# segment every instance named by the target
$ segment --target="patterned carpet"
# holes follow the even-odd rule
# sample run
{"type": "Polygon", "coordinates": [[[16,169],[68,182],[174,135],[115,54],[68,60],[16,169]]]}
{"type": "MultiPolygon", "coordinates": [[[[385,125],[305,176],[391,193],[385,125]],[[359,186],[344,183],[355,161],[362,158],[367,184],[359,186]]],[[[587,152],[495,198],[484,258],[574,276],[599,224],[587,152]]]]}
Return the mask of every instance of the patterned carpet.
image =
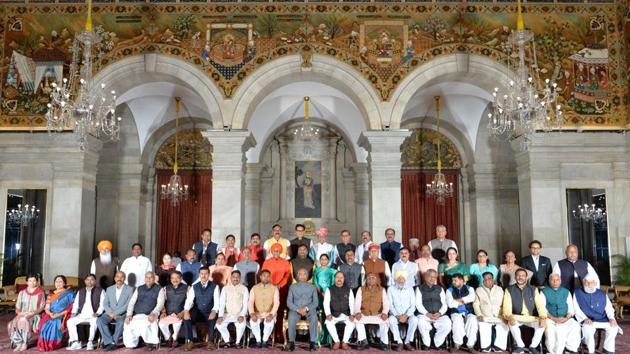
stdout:
{"type": "MultiPolygon", "coordinates": [[[[617,337],[617,344],[616,353],[621,354],[630,354],[630,317],[626,317],[626,319],[620,322],[625,334],[617,337]]],[[[6,330],[8,321],[11,319],[11,315],[3,314],[0,317],[0,327],[2,331],[0,335],[0,353],[11,353],[10,344],[6,330]]],[[[219,353],[247,353],[252,351],[268,353],[281,353],[279,344],[275,349],[258,349],[254,348],[235,350],[237,349],[221,349],[214,352],[219,353]]],[[[142,353],[146,352],[146,348],[141,348],[134,350],[119,349],[114,353],[142,353]]],[[[182,345],[174,349],[162,347],[159,352],[165,353],[176,352],[184,352],[182,345]]],[[[353,350],[347,352],[349,353],[364,353],[369,354],[382,352],[374,347],[372,349],[364,351],[359,351],[353,350]]],[[[294,352],[299,353],[306,353],[309,345],[303,344],[294,352]]],[[[205,347],[198,346],[190,353],[207,353],[205,347]]],[[[318,352],[332,352],[328,347],[322,347],[318,352]]],[[[422,353],[447,353],[444,351],[428,351],[422,353]]],[[[35,348],[31,347],[27,352],[38,352],[35,348]]],[[[70,353],[63,349],[58,353],[70,353]]],[[[334,352],[341,353],[344,351],[339,350],[334,352]]],[[[101,349],[94,352],[103,352],[101,349]]],[[[85,351],[79,351],[77,352],[85,353],[85,351]]]]}

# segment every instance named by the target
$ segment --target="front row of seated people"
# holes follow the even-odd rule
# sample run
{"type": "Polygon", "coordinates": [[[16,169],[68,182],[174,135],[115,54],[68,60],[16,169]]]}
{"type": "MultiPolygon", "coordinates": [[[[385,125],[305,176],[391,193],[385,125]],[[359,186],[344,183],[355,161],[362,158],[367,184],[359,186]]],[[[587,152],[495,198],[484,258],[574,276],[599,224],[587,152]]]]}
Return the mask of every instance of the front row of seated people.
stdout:
{"type": "MultiPolygon", "coordinates": [[[[513,353],[524,353],[526,346],[521,335],[521,328],[530,327],[535,331],[527,351],[537,354],[544,333],[548,351],[553,354],[576,353],[582,340],[590,354],[595,352],[594,336],[597,329],[605,330],[604,354],[614,353],[616,335],[621,332],[616,322],[612,305],[606,294],[598,288],[597,278],[586,275],[582,288],[577,288],[573,295],[561,285],[560,275],[554,273],[549,276],[549,285],[541,290],[527,283],[528,274],[523,268],[515,271],[515,283],[504,290],[496,284],[492,272],[483,273],[483,283],[476,290],[466,284],[461,274],[453,274],[451,286],[445,290],[438,284],[438,273],[430,268],[424,275],[424,282],[416,288],[408,285],[408,273],[401,271],[394,273],[395,284],[386,288],[382,287],[377,272],[368,272],[365,284],[354,291],[347,283],[344,272],[336,272],[332,285],[325,291],[321,306],[315,286],[308,281],[308,269],[300,268],[297,272],[297,282],[290,286],[286,301],[288,309],[288,343],[284,351],[295,351],[296,323],[304,317],[309,323],[310,351],[316,350],[318,339],[318,310],[323,310],[324,326],[332,339],[332,348],[347,350],[354,331],[359,350],[369,348],[365,325],[376,325],[378,329],[376,346],[386,349],[391,331],[395,350],[413,350],[411,343],[417,328],[424,351],[430,347],[444,349],[447,336],[452,332],[452,351],[473,349],[478,338],[481,352],[506,351],[509,331],[514,341],[513,353]],[[343,335],[340,339],[337,323],[343,323],[343,335]],[[401,325],[407,328],[401,338],[401,325]]],[[[155,350],[160,340],[159,331],[168,345],[176,348],[180,331],[183,325],[186,352],[193,349],[193,326],[202,324],[205,329],[205,340],[209,350],[215,349],[215,328],[225,342],[238,347],[248,323],[255,340],[254,346],[262,348],[272,335],[279,313],[280,299],[278,287],[272,284],[270,270],[262,270],[259,275],[261,281],[249,291],[241,282],[241,274],[237,269],[230,274],[230,282],[222,287],[211,280],[208,267],[199,269],[199,281],[192,286],[184,285],[180,271],[171,273],[170,284],[161,288],[153,272],[146,273],[144,284],[135,289],[125,284],[125,274],[119,271],[115,275],[115,284],[104,290],[95,286],[96,278],[89,274],[85,279],[85,286],[75,294],[67,287],[63,275],[55,278],[55,289],[45,300],[35,277],[28,277],[28,287],[19,294],[16,307],[17,317],[9,323],[9,334],[18,351],[24,351],[34,327],[39,329],[38,349],[43,350],[60,349],[65,326],[69,335],[69,351],[83,348],[77,334],[77,325],[89,324],[88,350],[94,349],[93,341],[98,328],[104,350],[115,350],[121,337],[126,348],[136,348],[141,338],[149,350],[155,350]],[[236,338],[231,338],[228,327],[231,322],[236,328],[236,338]]]]}

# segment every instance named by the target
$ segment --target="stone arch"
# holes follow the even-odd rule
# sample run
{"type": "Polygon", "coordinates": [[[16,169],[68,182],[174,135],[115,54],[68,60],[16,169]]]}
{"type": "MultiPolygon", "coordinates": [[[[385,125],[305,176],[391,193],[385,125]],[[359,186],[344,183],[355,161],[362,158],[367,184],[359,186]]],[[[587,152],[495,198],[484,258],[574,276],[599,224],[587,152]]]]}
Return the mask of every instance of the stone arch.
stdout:
{"type": "Polygon", "coordinates": [[[230,126],[234,129],[246,128],[253,113],[258,105],[271,91],[297,80],[319,82],[339,89],[348,95],[361,113],[365,121],[366,126],[371,129],[380,129],[382,125],[382,119],[379,107],[380,101],[379,95],[365,78],[355,69],[346,64],[328,56],[314,55],[312,61],[312,68],[305,70],[301,67],[301,60],[299,55],[292,55],[277,59],[259,68],[250,75],[239,87],[232,102],[233,114],[230,126]]]}
{"type": "Polygon", "coordinates": [[[146,78],[141,78],[142,73],[151,75],[157,79],[165,77],[173,78],[191,89],[200,96],[205,103],[214,127],[221,127],[224,123],[222,107],[223,97],[220,90],[211,79],[203,71],[191,64],[177,58],[160,54],[152,53],[132,56],[116,61],[106,66],[97,73],[94,79],[94,87],[98,87],[101,83],[105,83],[118,92],[118,98],[138,84],[138,81],[146,82],[146,78]]]}

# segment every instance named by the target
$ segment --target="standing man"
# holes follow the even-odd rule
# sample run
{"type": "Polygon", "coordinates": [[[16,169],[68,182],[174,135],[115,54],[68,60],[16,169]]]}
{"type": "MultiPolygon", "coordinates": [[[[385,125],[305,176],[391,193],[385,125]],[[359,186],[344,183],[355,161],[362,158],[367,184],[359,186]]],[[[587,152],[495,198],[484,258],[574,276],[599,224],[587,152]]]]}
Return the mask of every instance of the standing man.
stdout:
{"type": "Polygon", "coordinates": [[[255,285],[257,281],[256,276],[258,273],[260,267],[259,263],[251,259],[251,248],[247,247],[242,249],[241,254],[242,255],[241,260],[234,267],[234,271],[239,271],[241,274],[241,283],[249,289],[255,285]]]}
{"type": "Polygon", "coordinates": [[[442,225],[438,225],[436,228],[436,238],[430,241],[428,245],[430,247],[433,258],[434,258],[441,262],[445,260],[446,253],[448,249],[452,247],[458,250],[457,246],[455,242],[451,240],[446,238],[447,234],[446,226],[442,225]]]}
{"type": "MultiPolygon", "coordinates": [[[[279,291],[280,304],[278,310],[282,317],[286,308],[288,291],[291,278],[291,264],[282,256],[283,250],[281,243],[276,243],[271,246],[270,251],[271,257],[264,262],[262,269],[270,272],[272,284],[278,287],[279,291]]],[[[282,321],[276,321],[276,326],[275,333],[277,338],[279,339],[284,337],[282,326],[282,321]]]]}
{"type": "Polygon", "coordinates": [[[303,245],[307,247],[307,251],[311,249],[312,244],[311,240],[305,237],[305,226],[302,224],[295,224],[295,238],[290,241],[290,250],[289,254],[292,259],[296,257],[298,252],[298,248],[303,245]]]}
{"type": "Polygon", "coordinates": [[[123,341],[126,348],[131,349],[138,347],[139,338],[142,338],[150,350],[155,350],[159,342],[159,333],[158,322],[159,316],[164,304],[164,296],[161,287],[155,283],[155,277],[153,272],[147,272],[145,278],[145,284],[137,288],[134,292],[127,307],[125,323],[123,333],[123,341]]]}
{"type": "Polygon", "coordinates": [[[366,350],[369,346],[365,329],[365,324],[375,324],[379,326],[378,335],[380,339],[378,346],[381,350],[385,350],[389,342],[388,333],[389,315],[389,301],[385,289],[381,287],[378,281],[378,275],[375,273],[367,273],[366,285],[358,289],[355,299],[354,311],[355,315],[356,323],[358,346],[357,350],[366,350]]]}
{"type": "Polygon", "coordinates": [[[103,314],[97,319],[97,324],[105,351],[112,351],[117,349],[117,343],[123,331],[125,316],[129,302],[133,294],[134,290],[131,286],[125,284],[125,273],[121,271],[117,271],[114,277],[115,284],[107,288],[103,303],[103,314]],[[112,322],[115,322],[115,330],[113,336],[108,326],[112,322]]]}
{"type": "Polygon", "coordinates": [[[494,275],[490,272],[483,273],[483,284],[475,290],[476,296],[473,306],[478,321],[481,352],[487,353],[492,351],[497,352],[505,351],[507,346],[507,340],[509,329],[502,318],[501,307],[503,301],[504,293],[503,289],[495,284],[494,275]],[[492,343],[492,333],[493,327],[496,333],[494,343],[492,343]]]}
{"type": "Polygon", "coordinates": [[[356,251],[356,263],[360,264],[362,265],[369,257],[369,251],[368,249],[371,244],[372,246],[372,236],[370,232],[365,229],[361,234],[361,244],[358,245],[356,251]]]}
{"type": "Polygon", "coordinates": [[[527,273],[525,269],[520,268],[515,272],[516,283],[508,287],[505,292],[502,307],[504,319],[508,322],[512,336],[517,346],[513,353],[524,353],[524,349],[525,345],[522,339],[520,328],[522,325],[527,326],[535,330],[529,349],[529,353],[534,354],[540,354],[538,347],[544,333],[547,313],[544,296],[541,296],[537,288],[527,284],[527,273]]]}
{"type": "Polygon", "coordinates": [[[205,266],[200,269],[199,278],[199,282],[188,288],[184,309],[183,322],[186,340],[185,351],[191,351],[193,348],[193,325],[200,323],[207,324],[207,350],[215,350],[214,340],[215,336],[215,325],[220,298],[219,284],[210,281],[210,270],[205,266]]]}
{"type": "Polygon", "coordinates": [[[112,243],[107,240],[103,240],[98,243],[97,248],[99,252],[99,257],[95,258],[92,263],[90,269],[90,273],[95,275],[96,279],[96,286],[97,286],[104,290],[114,284],[114,275],[120,265],[118,258],[112,257],[111,250],[112,252],[112,243]]]}
{"type": "Polygon", "coordinates": [[[390,268],[386,261],[380,258],[379,259],[380,251],[380,246],[377,244],[372,244],[369,248],[369,258],[362,264],[365,269],[365,274],[373,273],[377,275],[380,286],[386,287],[389,283],[391,276],[390,268]]]}
{"type": "Polygon", "coordinates": [[[317,262],[317,266],[320,266],[320,262],[319,260],[321,255],[324,254],[328,255],[329,260],[334,260],[335,256],[334,251],[335,247],[331,244],[327,242],[328,229],[324,227],[318,229],[317,233],[318,237],[318,241],[311,246],[309,253],[309,257],[317,262]]]}
{"type": "Polygon", "coordinates": [[[256,347],[261,349],[268,340],[273,331],[277,318],[277,314],[280,304],[278,287],[271,283],[271,274],[269,270],[263,269],[260,274],[260,278],[261,282],[253,287],[250,292],[248,304],[248,308],[250,319],[250,328],[256,340],[256,347]],[[261,337],[260,322],[264,322],[262,339],[261,337]]]}
{"type": "Polygon", "coordinates": [[[417,326],[417,319],[414,314],[416,309],[415,296],[413,286],[409,286],[407,279],[408,274],[403,271],[394,272],[395,283],[387,289],[387,293],[390,306],[389,310],[390,314],[389,319],[390,328],[394,339],[398,344],[396,350],[399,351],[405,350],[412,351],[415,349],[410,343],[413,339],[417,326]],[[399,325],[405,323],[408,325],[405,338],[404,343],[400,336],[399,325]]]}
{"type": "Polygon", "coordinates": [[[182,273],[183,277],[182,281],[188,285],[192,285],[198,281],[199,274],[199,270],[203,264],[201,262],[197,261],[196,252],[194,249],[188,249],[185,256],[185,261],[181,263],[176,266],[176,270],[182,273]]]}
{"type": "Polygon", "coordinates": [[[89,351],[94,349],[93,341],[97,327],[97,318],[103,311],[103,302],[105,295],[105,291],[96,285],[96,278],[94,274],[89,274],[84,278],[85,287],[79,290],[73,304],[71,312],[71,316],[66,323],[68,329],[69,339],[69,343],[68,350],[81,350],[82,344],[78,336],[77,329],[77,325],[85,323],[89,323],[89,335],[86,349],[89,351]]]}
{"type": "Polygon", "coordinates": [[[527,270],[531,271],[533,275],[530,280],[530,285],[540,288],[548,285],[548,281],[549,277],[552,272],[552,265],[550,259],[544,256],[540,255],[542,248],[541,242],[537,240],[534,240],[529,243],[530,255],[527,256],[521,259],[520,265],[527,270]]]}
{"type": "Polygon", "coordinates": [[[362,285],[364,276],[365,276],[364,267],[357,263],[355,263],[355,255],[352,250],[348,250],[345,255],[346,262],[340,265],[338,271],[344,273],[345,285],[348,287],[356,294],[357,289],[362,285]]]}
{"type": "Polygon", "coordinates": [[[419,286],[416,291],[416,308],[419,312],[418,319],[418,327],[422,340],[421,350],[426,351],[431,347],[431,337],[430,333],[433,326],[435,329],[435,333],[433,337],[434,347],[441,349],[445,349],[445,340],[451,330],[451,322],[446,313],[448,309],[444,290],[437,284],[438,276],[437,271],[430,269],[425,274],[425,279],[422,285],[419,286]]]}
{"type": "Polygon", "coordinates": [[[351,335],[355,328],[353,312],[355,299],[352,289],[345,285],[345,280],[343,272],[336,272],[334,280],[334,285],[326,290],[323,302],[324,311],[326,318],[325,325],[333,341],[332,350],[341,349],[350,351],[349,342],[351,335]],[[335,324],[343,321],[345,324],[343,343],[340,342],[335,324]]]}
{"type": "Polygon", "coordinates": [[[609,298],[606,293],[599,289],[599,279],[596,278],[589,274],[584,278],[584,288],[577,288],[573,298],[574,302],[575,318],[578,322],[582,323],[582,337],[588,349],[588,353],[595,353],[595,341],[594,336],[597,329],[605,329],[604,347],[604,354],[612,354],[615,350],[615,337],[619,334],[624,334],[615,319],[615,313],[609,298]]]}
{"type": "MultiPolygon", "coordinates": [[[[403,273],[404,277],[406,281],[405,287],[412,288],[412,289],[419,283],[417,278],[419,272],[418,265],[410,259],[410,251],[407,247],[402,247],[399,252],[400,254],[400,260],[395,263],[392,267],[391,274],[403,273]]],[[[392,287],[397,280],[392,277],[390,279],[389,285],[392,287]]]]}
{"type": "Polygon", "coordinates": [[[229,267],[233,267],[237,263],[240,258],[240,251],[235,245],[236,240],[234,235],[230,234],[225,237],[226,247],[220,248],[220,253],[223,253],[226,258],[226,263],[229,267]]]}
{"type": "Polygon", "coordinates": [[[245,331],[246,325],[246,318],[248,310],[248,301],[249,293],[247,288],[241,284],[241,274],[237,269],[231,273],[231,283],[223,287],[220,295],[219,310],[217,322],[217,329],[221,334],[225,343],[231,343],[228,328],[229,323],[234,323],[236,330],[235,347],[238,349],[242,348],[241,343],[241,339],[245,331]]]}
{"type": "Polygon", "coordinates": [[[421,251],[420,242],[418,238],[410,238],[408,243],[409,243],[408,247],[409,247],[410,256],[409,257],[410,261],[414,262],[416,260],[421,257],[421,251]]]}
{"type": "Polygon", "coordinates": [[[340,235],[341,243],[338,243],[335,247],[335,253],[336,257],[334,262],[335,268],[339,269],[340,265],[346,262],[344,256],[348,250],[356,251],[356,247],[351,241],[351,233],[347,230],[343,230],[340,235]]]}
{"type": "Polygon", "coordinates": [[[250,244],[244,247],[241,252],[240,260],[245,260],[246,258],[243,252],[245,248],[250,250],[249,259],[259,264],[261,267],[265,259],[264,250],[261,244],[261,238],[259,233],[253,233],[250,237],[250,244]]]}
{"type": "Polygon", "coordinates": [[[561,286],[569,290],[573,294],[575,290],[582,287],[583,282],[587,275],[589,275],[597,281],[597,287],[600,283],[599,278],[596,272],[589,262],[578,258],[578,247],[573,244],[567,246],[565,252],[566,258],[557,262],[553,268],[553,273],[559,274],[561,278],[561,286]]]}
{"type": "Polygon", "coordinates": [[[297,282],[297,271],[300,269],[306,269],[308,272],[308,280],[311,281],[313,275],[315,264],[313,260],[308,257],[308,249],[306,245],[300,245],[296,253],[290,261],[293,279],[293,283],[297,282]]]}
{"type": "Polygon", "coordinates": [[[478,329],[478,322],[473,310],[473,303],[475,300],[475,292],[473,288],[465,284],[462,274],[455,274],[452,278],[452,285],[446,292],[446,302],[449,308],[448,312],[452,322],[453,337],[454,347],[451,351],[457,351],[463,346],[463,350],[468,351],[472,351],[476,342],[478,329]],[[464,346],[464,335],[467,339],[466,346],[464,346]]]}
{"type": "Polygon", "coordinates": [[[391,269],[393,264],[399,260],[399,251],[403,246],[401,242],[395,241],[395,230],[392,228],[386,228],[385,233],[386,241],[380,244],[380,250],[382,259],[386,261],[391,269]]]}
{"type": "Polygon", "coordinates": [[[204,229],[202,232],[200,237],[201,239],[193,244],[192,249],[194,249],[197,257],[196,261],[201,262],[205,266],[214,265],[217,253],[218,245],[211,241],[212,231],[209,229],[204,229]]]}
{"type": "Polygon", "coordinates": [[[287,301],[287,305],[289,309],[288,320],[288,331],[289,343],[288,347],[283,348],[283,351],[287,351],[291,352],[295,350],[296,324],[302,317],[306,317],[309,322],[310,343],[309,347],[309,351],[317,351],[318,321],[317,313],[318,297],[315,287],[310,283],[308,283],[308,273],[306,269],[298,269],[298,283],[291,285],[288,294],[287,301]]]}
{"type": "Polygon", "coordinates": [[[417,263],[419,274],[419,280],[424,280],[426,272],[431,269],[438,271],[439,262],[434,258],[431,255],[430,247],[427,245],[422,245],[420,252],[420,257],[415,260],[416,265],[417,263]]]}
{"type": "Polygon", "coordinates": [[[275,224],[272,226],[271,235],[272,237],[264,242],[263,246],[265,253],[265,258],[268,259],[273,257],[271,249],[272,245],[278,244],[282,247],[282,251],[280,257],[285,259],[289,259],[289,252],[290,243],[288,239],[282,238],[282,228],[279,224],[275,224]]]}
{"type": "Polygon", "coordinates": [[[142,255],[143,249],[142,245],[139,243],[134,243],[131,250],[132,256],[126,259],[123,263],[120,269],[123,272],[127,275],[126,284],[132,287],[138,287],[144,284],[145,276],[147,272],[153,272],[153,267],[150,259],[142,255]]]}
{"type": "Polygon", "coordinates": [[[581,338],[580,333],[580,325],[573,319],[574,313],[573,298],[568,290],[560,286],[560,276],[554,273],[549,276],[550,286],[544,288],[542,292],[545,299],[548,315],[546,323],[546,347],[550,354],[563,354],[565,349],[571,353],[577,353],[581,338]]]}

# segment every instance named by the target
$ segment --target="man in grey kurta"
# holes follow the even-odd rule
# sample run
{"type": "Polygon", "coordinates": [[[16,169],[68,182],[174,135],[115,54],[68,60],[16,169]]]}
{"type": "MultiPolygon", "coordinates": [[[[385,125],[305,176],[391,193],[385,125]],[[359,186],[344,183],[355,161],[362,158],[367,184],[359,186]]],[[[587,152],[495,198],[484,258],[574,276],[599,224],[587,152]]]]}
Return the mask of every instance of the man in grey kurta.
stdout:
{"type": "Polygon", "coordinates": [[[288,294],[287,301],[287,305],[289,309],[288,320],[288,328],[289,346],[284,348],[283,351],[295,351],[296,324],[302,317],[306,317],[309,322],[310,343],[309,350],[312,351],[318,350],[316,344],[318,333],[317,329],[318,321],[317,314],[318,298],[316,290],[314,286],[307,282],[308,278],[308,270],[301,268],[298,271],[298,283],[291,285],[288,294]]]}

